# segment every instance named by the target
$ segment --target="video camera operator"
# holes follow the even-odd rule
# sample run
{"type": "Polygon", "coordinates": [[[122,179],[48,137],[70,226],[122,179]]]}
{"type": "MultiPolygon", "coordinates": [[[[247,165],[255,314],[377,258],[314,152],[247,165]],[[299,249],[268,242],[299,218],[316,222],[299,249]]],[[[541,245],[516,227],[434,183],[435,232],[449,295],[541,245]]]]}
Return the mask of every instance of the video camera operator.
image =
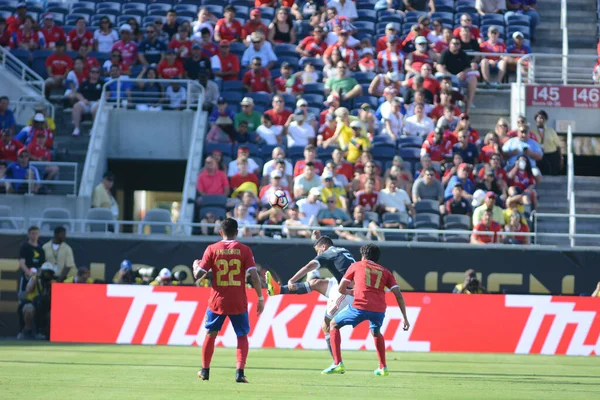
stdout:
{"type": "Polygon", "coordinates": [[[485,287],[482,286],[480,281],[477,278],[475,269],[468,269],[465,273],[465,278],[463,283],[458,283],[453,290],[453,293],[466,294],[477,294],[488,293],[485,287]]]}
{"type": "Polygon", "coordinates": [[[50,310],[51,288],[52,283],[56,281],[56,269],[51,263],[45,262],[39,270],[31,269],[34,274],[30,279],[26,287],[26,299],[22,309],[25,326],[22,333],[18,335],[17,339],[48,339],[50,330],[50,310]]]}
{"type": "Polygon", "coordinates": [[[184,271],[178,271],[173,274],[168,268],[164,268],[160,270],[158,275],[153,282],[150,282],[150,285],[157,286],[178,286],[183,285],[184,280],[187,278],[187,273],[184,271]]]}

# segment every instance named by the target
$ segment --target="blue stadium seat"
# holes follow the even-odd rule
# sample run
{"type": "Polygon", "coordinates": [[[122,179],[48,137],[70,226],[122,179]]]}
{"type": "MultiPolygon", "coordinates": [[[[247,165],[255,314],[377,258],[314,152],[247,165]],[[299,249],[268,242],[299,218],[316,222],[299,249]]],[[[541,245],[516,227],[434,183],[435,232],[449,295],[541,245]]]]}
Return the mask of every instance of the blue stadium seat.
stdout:
{"type": "Polygon", "coordinates": [[[224,93],[231,92],[240,92],[245,90],[245,89],[242,82],[238,80],[233,80],[231,81],[223,81],[222,86],[222,90],[221,94],[223,95],[224,93]]]}
{"type": "Polygon", "coordinates": [[[206,206],[208,207],[204,207],[200,208],[199,213],[199,219],[202,220],[208,213],[212,213],[217,219],[224,219],[226,216],[226,209],[225,209],[221,207],[211,206],[206,206]]]}
{"type": "Polygon", "coordinates": [[[431,15],[431,19],[432,21],[438,19],[442,21],[442,23],[450,24],[450,26],[453,22],[453,13],[451,12],[446,12],[436,11],[431,15]]]}
{"type": "Polygon", "coordinates": [[[296,107],[297,97],[290,93],[284,93],[280,95],[283,97],[285,107],[294,110],[296,107]]]}
{"type": "Polygon", "coordinates": [[[365,9],[357,10],[357,13],[359,17],[358,20],[361,21],[371,22],[375,23],[377,20],[377,12],[371,8],[372,9],[365,9]]]}
{"type": "Polygon", "coordinates": [[[360,83],[369,83],[375,78],[376,74],[372,72],[358,72],[354,73],[354,78],[360,83]]]}
{"type": "Polygon", "coordinates": [[[415,137],[417,136],[412,137],[408,136],[410,137],[402,137],[397,140],[398,147],[403,148],[416,148],[420,149],[424,140],[420,137],[415,137]]]}
{"type": "Polygon", "coordinates": [[[91,25],[100,25],[100,20],[105,17],[106,17],[110,20],[113,25],[116,23],[116,15],[98,14],[90,16],[92,17],[90,21],[91,25]]]}
{"type": "Polygon", "coordinates": [[[44,5],[42,2],[32,1],[28,1],[27,4],[27,10],[29,15],[33,12],[38,13],[42,13],[44,10],[44,5]]]}
{"type": "Polygon", "coordinates": [[[165,16],[167,11],[172,8],[172,4],[160,3],[152,3],[147,6],[147,11],[149,15],[160,15],[165,16]],[[153,13],[158,13],[156,14],[153,13]]]}
{"type": "Polygon", "coordinates": [[[198,5],[190,4],[176,4],[173,8],[177,11],[178,15],[178,16],[183,14],[180,13],[185,12],[189,12],[195,15],[197,14],[198,10],[198,5]]]}
{"type": "Polygon", "coordinates": [[[317,147],[317,158],[321,160],[324,164],[331,159],[331,156],[335,148],[331,146],[330,146],[326,148],[321,147],[317,147]]]}
{"type": "MultiPolygon", "coordinates": [[[[374,146],[378,146],[391,147],[396,148],[396,144],[393,140],[389,135],[377,135],[373,137],[372,144],[374,146]]],[[[385,170],[389,169],[392,165],[389,166],[385,165],[385,170]]],[[[390,162],[391,164],[391,160],[388,160],[390,162]]],[[[386,162],[387,165],[387,161],[386,162]]]]}
{"type": "Polygon", "coordinates": [[[309,94],[313,93],[316,94],[320,94],[324,93],[324,84],[322,83],[310,83],[305,85],[304,86],[304,92],[305,94],[309,94]]]}
{"type": "Polygon", "coordinates": [[[295,56],[289,55],[285,56],[278,56],[278,58],[274,65],[274,68],[280,68],[281,66],[284,62],[288,62],[295,70],[297,70],[299,66],[299,58],[295,56]]]}
{"type": "Polygon", "coordinates": [[[454,11],[454,6],[452,5],[436,5],[436,12],[444,12],[453,13],[454,11]]]}
{"type": "Polygon", "coordinates": [[[214,150],[218,150],[222,152],[225,157],[225,155],[231,157],[232,155],[232,145],[227,143],[212,143],[206,142],[204,145],[203,152],[205,156],[212,153],[214,150]]]}
{"type": "Polygon", "coordinates": [[[296,51],[296,45],[292,44],[280,43],[273,45],[273,50],[277,57],[284,56],[290,56],[297,57],[298,53],[296,51]]]}
{"type": "Polygon", "coordinates": [[[455,10],[457,14],[468,13],[472,15],[473,14],[477,14],[477,10],[476,9],[473,5],[465,4],[457,4],[455,8],[455,10]]]}
{"type": "Polygon", "coordinates": [[[121,9],[121,4],[117,2],[101,2],[103,3],[98,3],[96,6],[96,12],[99,13],[103,12],[105,10],[113,10],[119,12],[121,9]]]}
{"type": "MultiPolygon", "coordinates": [[[[65,24],[70,25],[75,25],[77,20],[81,17],[83,17],[89,25],[90,19],[90,15],[88,14],[84,14],[77,12],[79,13],[72,13],[66,16],[65,24]]],[[[79,11],[83,11],[81,10],[76,10],[79,11]]],[[[90,12],[93,13],[93,12],[94,11],[90,12]]]]}
{"type": "Polygon", "coordinates": [[[129,13],[133,11],[138,11],[143,13],[143,17],[146,13],[147,4],[142,3],[138,2],[132,2],[128,3],[124,3],[121,8],[122,12],[125,13],[129,13]]]}
{"type": "Polygon", "coordinates": [[[95,10],[96,4],[95,2],[89,1],[79,1],[71,3],[71,11],[75,12],[76,9],[80,9],[82,8],[91,10],[95,10]]]}
{"type": "Polygon", "coordinates": [[[505,21],[504,20],[504,16],[499,14],[487,14],[481,17],[481,25],[491,25],[504,26],[505,21]]]}
{"type": "Polygon", "coordinates": [[[414,11],[409,11],[405,13],[405,23],[408,23],[413,24],[418,22],[419,17],[423,15],[427,15],[427,13],[426,12],[414,11]]]}
{"type": "Polygon", "coordinates": [[[374,22],[364,21],[356,21],[352,24],[361,32],[365,32],[373,34],[375,34],[375,24],[374,22]]]}
{"type": "Polygon", "coordinates": [[[391,147],[385,144],[380,143],[374,144],[371,151],[373,158],[379,161],[385,161],[392,160],[396,154],[396,151],[394,147],[391,147]]]}
{"type": "Polygon", "coordinates": [[[415,205],[415,210],[417,214],[432,214],[436,216],[432,218],[428,217],[422,217],[421,219],[425,221],[430,221],[435,222],[435,226],[439,228],[439,213],[440,215],[439,207],[439,203],[435,200],[419,200],[415,205]]]}
{"type": "Polygon", "coordinates": [[[246,95],[254,100],[255,104],[261,104],[267,106],[271,105],[271,95],[266,93],[249,93],[246,95]]]}
{"type": "Polygon", "coordinates": [[[511,15],[507,17],[508,26],[520,26],[529,27],[530,25],[530,19],[528,16],[524,15],[514,14],[516,15],[511,15]]]}
{"type": "Polygon", "coordinates": [[[121,15],[117,17],[117,25],[120,26],[127,23],[128,20],[132,18],[136,20],[139,26],[142,22],[142,17],[137,15],[134,15],[128,14],[126,15],[121,15]]]}
{"type": "Polygon", "coordinates": [[[212,5],[204,5],[203,7],[205,8],[213,14],[218,18],[222,18],[223,16],[224,7],[221,5],[216,4],[212,5]]]}
{"type": "Polygon", "coordinates": [[[530,40],[531,38],[530,31],[530,27],[509,25],[508,28],[507,33],[507,37],[512,37],[513,33],[518,31],[522,33],[523,34],[525,39],[530,40]]]}
{"type": "Polygon", "coordinates": [[[308,103],[310,107],[323,107],[323,103],[325,99],[323,95],[321,94],[309,94],[307,93],[302,96],[308,103]]]}
{"type": "Polygon", "coordinates": [[[234,5],[234,7],[236,10],[236,16],[239,16],[240,14],[249,15],[250,9],[250,8],[248,5],[248,3],[244,4],[238,4],[234,5]]]}
{"type": "Polygon", "coordinates": [[[310,62],[314,65],[316,70],[322,70],[324,66],[324,64],[321,58],[307,57],[303,57],[299,62],[299,67],[303,69],[305,65],[310,62]]]}
{"type": "Polygon", "coordinates": [[[409,148],[401,147],[398,152],[398,153],[402,158],[412,162],[418,161],[420,158],[420,148],[410,147],[409,148]]]}
{"type": "Polygon", "coordinates": [[[260,148],[260,152],[264,160],[265,159],[270,159],[272,154],[273,149],[278,146],[272,145],[263,144],[260,148]]]}
{"type": "Polygon", "coordinates": [[[369,96],[365,91],[364,95],[355,97],[354,100],[354,108],[358,108],[364,103],[368,103],[372,110],[376,110],[378,108],[379,104],[377,97],[373,96],[369,96]]]}
{"type": "Polygon", "coordinates": [[[287,158],[296,159],[303,159],[304,157],[304,147],[289,147],[286,152],[286,156],[287,158]]]}

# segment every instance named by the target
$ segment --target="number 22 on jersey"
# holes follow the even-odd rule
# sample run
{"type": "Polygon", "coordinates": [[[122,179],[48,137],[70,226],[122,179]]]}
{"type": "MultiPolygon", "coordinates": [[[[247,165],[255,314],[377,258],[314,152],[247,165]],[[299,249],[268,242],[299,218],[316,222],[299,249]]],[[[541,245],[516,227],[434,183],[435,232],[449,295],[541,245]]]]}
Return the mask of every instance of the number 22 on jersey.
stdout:
{"type": "Polygon", "coordinates": [[[214,263],[217,268],[216,276],[216,280],[217,286],[241,286],[242,282],[239,280],[239,276],[241,268],[241,261],[238,259],[231,259],[229,260],[219,259],[214,263]]]}
{"type": "Polygon", "coordinates": [[[366,283],[367,287],[373,287],[376,289],[380,289],[381,280],[382,278],[383,272],[377,269],[365,268],[366,278],[366,283]],[[374,284],[372,284],[373,282],[372,278],[372,274],[376,276],[374,284]]]}

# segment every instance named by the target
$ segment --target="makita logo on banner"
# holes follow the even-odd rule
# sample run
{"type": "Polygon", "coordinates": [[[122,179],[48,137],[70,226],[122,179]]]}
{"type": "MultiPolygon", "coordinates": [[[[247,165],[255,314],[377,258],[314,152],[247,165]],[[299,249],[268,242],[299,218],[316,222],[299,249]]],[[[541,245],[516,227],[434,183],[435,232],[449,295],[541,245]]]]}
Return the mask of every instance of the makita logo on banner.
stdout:
{"type": "MultiPolygon", "coordinates": [[[[412,328],[407,333],[401,330],[401,315],[391,294],[387,299],[388,309],[382,330],[390,351],[492,352],[585,355],[600,355],[600,299],[577,297],[433,294],[424,293],[405,293],[412,328]]],[[[79,285],[57,284],[53,286],[51,341],[62,342],[185,345],[197,345],[203,341],[205,333],[203,326],[210,289],[191,287],[168,287],[109,285],[79,285]]],[[[253,301],[257,295],[252,291],[248,291],[251,327],[250,346],[254,348],[284,348],[327,349],[321,330],[327,300],[318,294],[267,297],[264,312],[258,317],[253,301]]],[[[344,348],[374,350],[368,327],[365,322],[354,329],[342,328],[344,348]]],[[[217,340],[219,346],[236,347],[235,334],[230,324],[226,323],[217,340]]]]}

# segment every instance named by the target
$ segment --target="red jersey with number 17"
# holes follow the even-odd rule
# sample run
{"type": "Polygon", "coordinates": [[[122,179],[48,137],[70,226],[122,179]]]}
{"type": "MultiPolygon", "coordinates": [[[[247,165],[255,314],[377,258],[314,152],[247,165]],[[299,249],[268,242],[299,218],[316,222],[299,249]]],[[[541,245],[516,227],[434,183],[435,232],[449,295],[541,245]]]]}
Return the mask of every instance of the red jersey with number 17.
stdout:
{"type": "Polygon", "coordinates": [[[235,315],[245,313],[248,307],[246,292],[246,272],[252,269],[256,269],[253,253],[249,247],[234,240],[223,240],[209,246],[205,251],[200,264],[200,269],[207,272],[212,271],[212,288],[208,303],[209,309],[216,314],[235,315]]]}
{"type": "Polygon", "coordinates": [[[370,261],[360,261],[351,265],[344,276],[343,279],[354,283],[354,298],[353,307],[360,310],[375,312],[385,312],[386,308],[385,293],[385,287],[391,289],[398,286],[394,277],[390,271],[377,263],[370,261]]]}

